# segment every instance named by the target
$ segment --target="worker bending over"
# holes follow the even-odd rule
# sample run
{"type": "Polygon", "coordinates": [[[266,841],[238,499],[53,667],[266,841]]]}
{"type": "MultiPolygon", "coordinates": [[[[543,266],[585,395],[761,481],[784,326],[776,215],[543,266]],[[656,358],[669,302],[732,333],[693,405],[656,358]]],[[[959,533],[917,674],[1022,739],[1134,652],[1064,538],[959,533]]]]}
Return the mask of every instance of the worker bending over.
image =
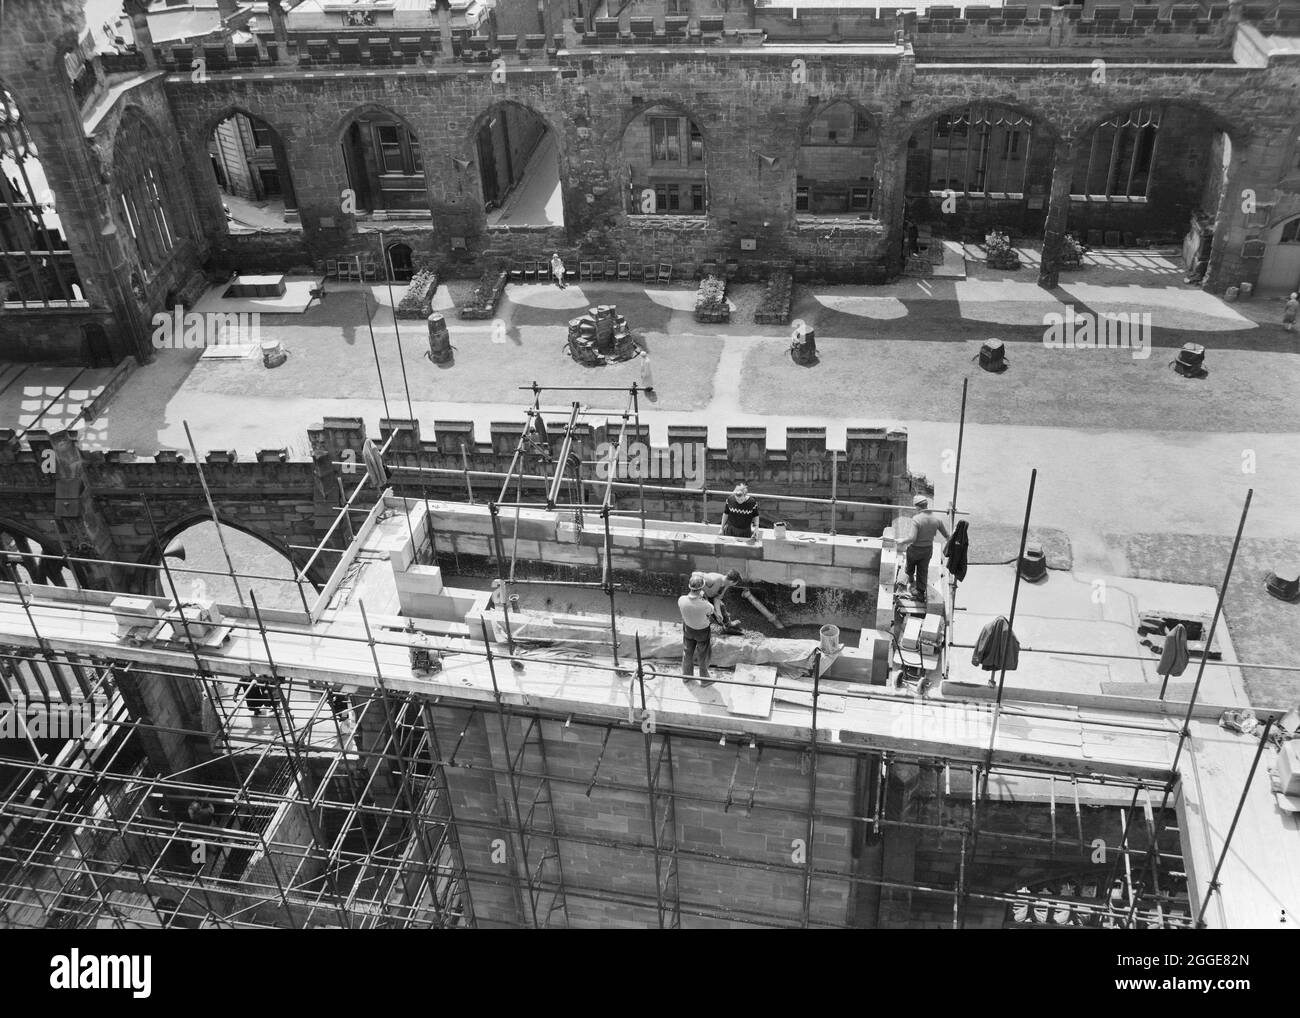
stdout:
{"type": "MultiPolygon", "coordinates": [[[[683,681],[688,682],[694,677],[694,665],[698,663],[701,680],[707,680],[709,675],[708,668],[711,650],[711,624],[714,620],[716,612],[712,604],[704,595],[705,580],[702,573],[696,572],[690,576],[688,593],[677,600],[683,623],[683,648],[682,667],[683,681]]],[[[713,682],[701,681],[701,686],[710,686],[713,682]]]]}
{"type": "Polygon", "coordinates": [[[914,498],[915,513],[912,519],[914,533],[910,540],[899,542],[906,547],[906,570],[912,594],[921,600],[928,597],[928,566],[933,554],[933,544],[936,533],[942,533],[946,540],[950,535],[942,517],[929,509],[929,501],[927,497],[919,495],[914,498]]]}
{"type": "Polygon", "coordinates": [[[742,577],[738,570],[732,569],[725,574],[713,572],[703,573],[704,586],[702,595],[713,604],[716,619],[723,628],[724,632],[740,633],[740,625],[732,620],[724,603],[727,592],[739,583],[742,577]]]}

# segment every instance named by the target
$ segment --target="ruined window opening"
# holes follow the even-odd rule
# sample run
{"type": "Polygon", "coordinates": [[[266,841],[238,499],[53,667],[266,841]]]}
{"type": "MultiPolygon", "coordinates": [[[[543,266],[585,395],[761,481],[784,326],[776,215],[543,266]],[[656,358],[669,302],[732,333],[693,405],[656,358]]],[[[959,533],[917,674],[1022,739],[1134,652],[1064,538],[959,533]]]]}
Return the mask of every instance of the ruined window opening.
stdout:
{"type": "Polygon", "coordinates": [[[1081,177],[1076,176],[1077,188],[1072,188],[1072,199],[1092,201],[1143,201],[1147,199],[1151,168],[1154,164],[1161,115],[1159,109],[1140,107],[1100,124],[1092,131],[1085,170],[1081,177]]]}
{"type": "Polygon", "coordinates": [[[478,174],[488,227],[559,227],[564,225],[564,190],[561,184],[561,155],[558,135],[536,111],[520,103],[508,101],[492,106],[475,133],[474,141],[478,174]]]}
{"type": "Polygon", "coordinates": [[[208,139],[208,154],[227,215],[227,230],[232,233],[244,233],[272,229],[300,230],[296,197],[291,173],[283,144],[273,128],[251,115],[236,111],[215,125],[208,139]]]}
{"type": "Polygon", "coordinates": [[[629,124],[624,135],[623,152],[628,165],[627,211],[629,215],[661,215],[706,216],[708,203],[707,150],[703,130],[690,118],[665,109],[653,109],[640,115],[629,124]]]}
{"type": "Polygon", "coordinates": [[[1280,239],[1280,243],[1300,243],[1300,216],[1293,219],[1283,227],[1280,239]]]}
{"type": "Polygon", "coordinates": [[[114,147],[114,178],[119,187],[118,197],[141,264],[147,273],[152,274],[164,267],[179,239],[167,212],[172,202],[166,172],[158,162],[160,146],[153,134],[138,116],[132,115],[124,120],[114,147]]]}
{"type": "Polygon", "coordinates": [[[0,87],[0,302],[28,308],[64,307],[84,301],[74,263],[37,150],[26,129],[12,94],[0,87]]]}
{"type": "Polygon", "coordinates": [[[1033,119],[1015,111],[985,104],[974,104],[962,110],[937,116],[930,125],[930,191],[935,196],[951,190],[973,197],[1023,198],[1033,138],[1033,119]]]}
{"type": "Polygon", "coordinates": [[[808,123],[803,132],[794,184],[796,213],[821,218],[841,216],[853,220],[871,218],[875,209],[875,177],[878,155],[875,134],[869,115],[846,101],[836,101],[825,107],[808,123]]]}
{"type": "Polygon", "coordinates": [[[419,140],[405,125],[390,117],[379,116],[372,119],[354,120],[345,133],[342,147],[349,188],[354,192],[358,213],[365,214],[374,211],[428,215],[429,210],[424,167],[419,140]]]}

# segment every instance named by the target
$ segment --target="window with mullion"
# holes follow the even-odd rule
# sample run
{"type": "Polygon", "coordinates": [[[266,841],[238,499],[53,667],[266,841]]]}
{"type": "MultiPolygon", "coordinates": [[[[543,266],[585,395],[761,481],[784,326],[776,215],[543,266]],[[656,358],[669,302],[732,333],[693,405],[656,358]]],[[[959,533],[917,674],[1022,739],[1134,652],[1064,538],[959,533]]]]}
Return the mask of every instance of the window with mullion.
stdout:
{"type": "Polygon", "coordinates": [[[653,163],[680,164],[680,122],[679,118],[653,117],[649,119],[651,135],[651,159],[653,163]]]}

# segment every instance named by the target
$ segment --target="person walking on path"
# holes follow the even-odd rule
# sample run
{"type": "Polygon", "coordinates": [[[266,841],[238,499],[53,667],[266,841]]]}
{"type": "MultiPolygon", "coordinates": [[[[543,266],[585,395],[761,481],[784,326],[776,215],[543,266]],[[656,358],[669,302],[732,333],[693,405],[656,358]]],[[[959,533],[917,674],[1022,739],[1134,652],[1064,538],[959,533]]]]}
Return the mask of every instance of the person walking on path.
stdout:
{"type": "Polygon", "coordinates": [[[649,351],[642,350],[642,361],[640,375],[640,387],[650,397],[654,397],[654,382],[649,351]]]}
{"type": "Polygon", "coordinates": [[[689,582],[689,592],[678,599],[678,605],[683,623],[683,647],[682,668],[683,682],[689,682],[694,676],[694,667],[698,662],[701,686],[711,686],[708,669],[711,647],[711,625],[716,615],[714,607],[704,595],[705,580],[701,572],[691,574],[689,582]]]}
{"type": "Polygon", "coordinates": [[[1285,303],[1282,318],[1283,327],[1288,331],[1294,331],[1297,316],[1297,312],[1300,311],[1300,294],[1292,292],[1285,303]]]}

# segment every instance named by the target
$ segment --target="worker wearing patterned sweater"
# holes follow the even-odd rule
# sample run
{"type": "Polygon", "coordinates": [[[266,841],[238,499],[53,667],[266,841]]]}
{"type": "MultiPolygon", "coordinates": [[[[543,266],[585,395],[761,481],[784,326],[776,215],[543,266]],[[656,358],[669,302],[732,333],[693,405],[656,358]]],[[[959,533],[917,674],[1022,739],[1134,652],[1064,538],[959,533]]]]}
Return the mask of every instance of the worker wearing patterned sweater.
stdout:
{"type": "Polygon", "coordinates": [[[757,502],[750,496],[746,484],[738,484],[728,498],[724,508],[722,531],[723,536],[751,538],[757,521],[758,513],[757,502]]]}

